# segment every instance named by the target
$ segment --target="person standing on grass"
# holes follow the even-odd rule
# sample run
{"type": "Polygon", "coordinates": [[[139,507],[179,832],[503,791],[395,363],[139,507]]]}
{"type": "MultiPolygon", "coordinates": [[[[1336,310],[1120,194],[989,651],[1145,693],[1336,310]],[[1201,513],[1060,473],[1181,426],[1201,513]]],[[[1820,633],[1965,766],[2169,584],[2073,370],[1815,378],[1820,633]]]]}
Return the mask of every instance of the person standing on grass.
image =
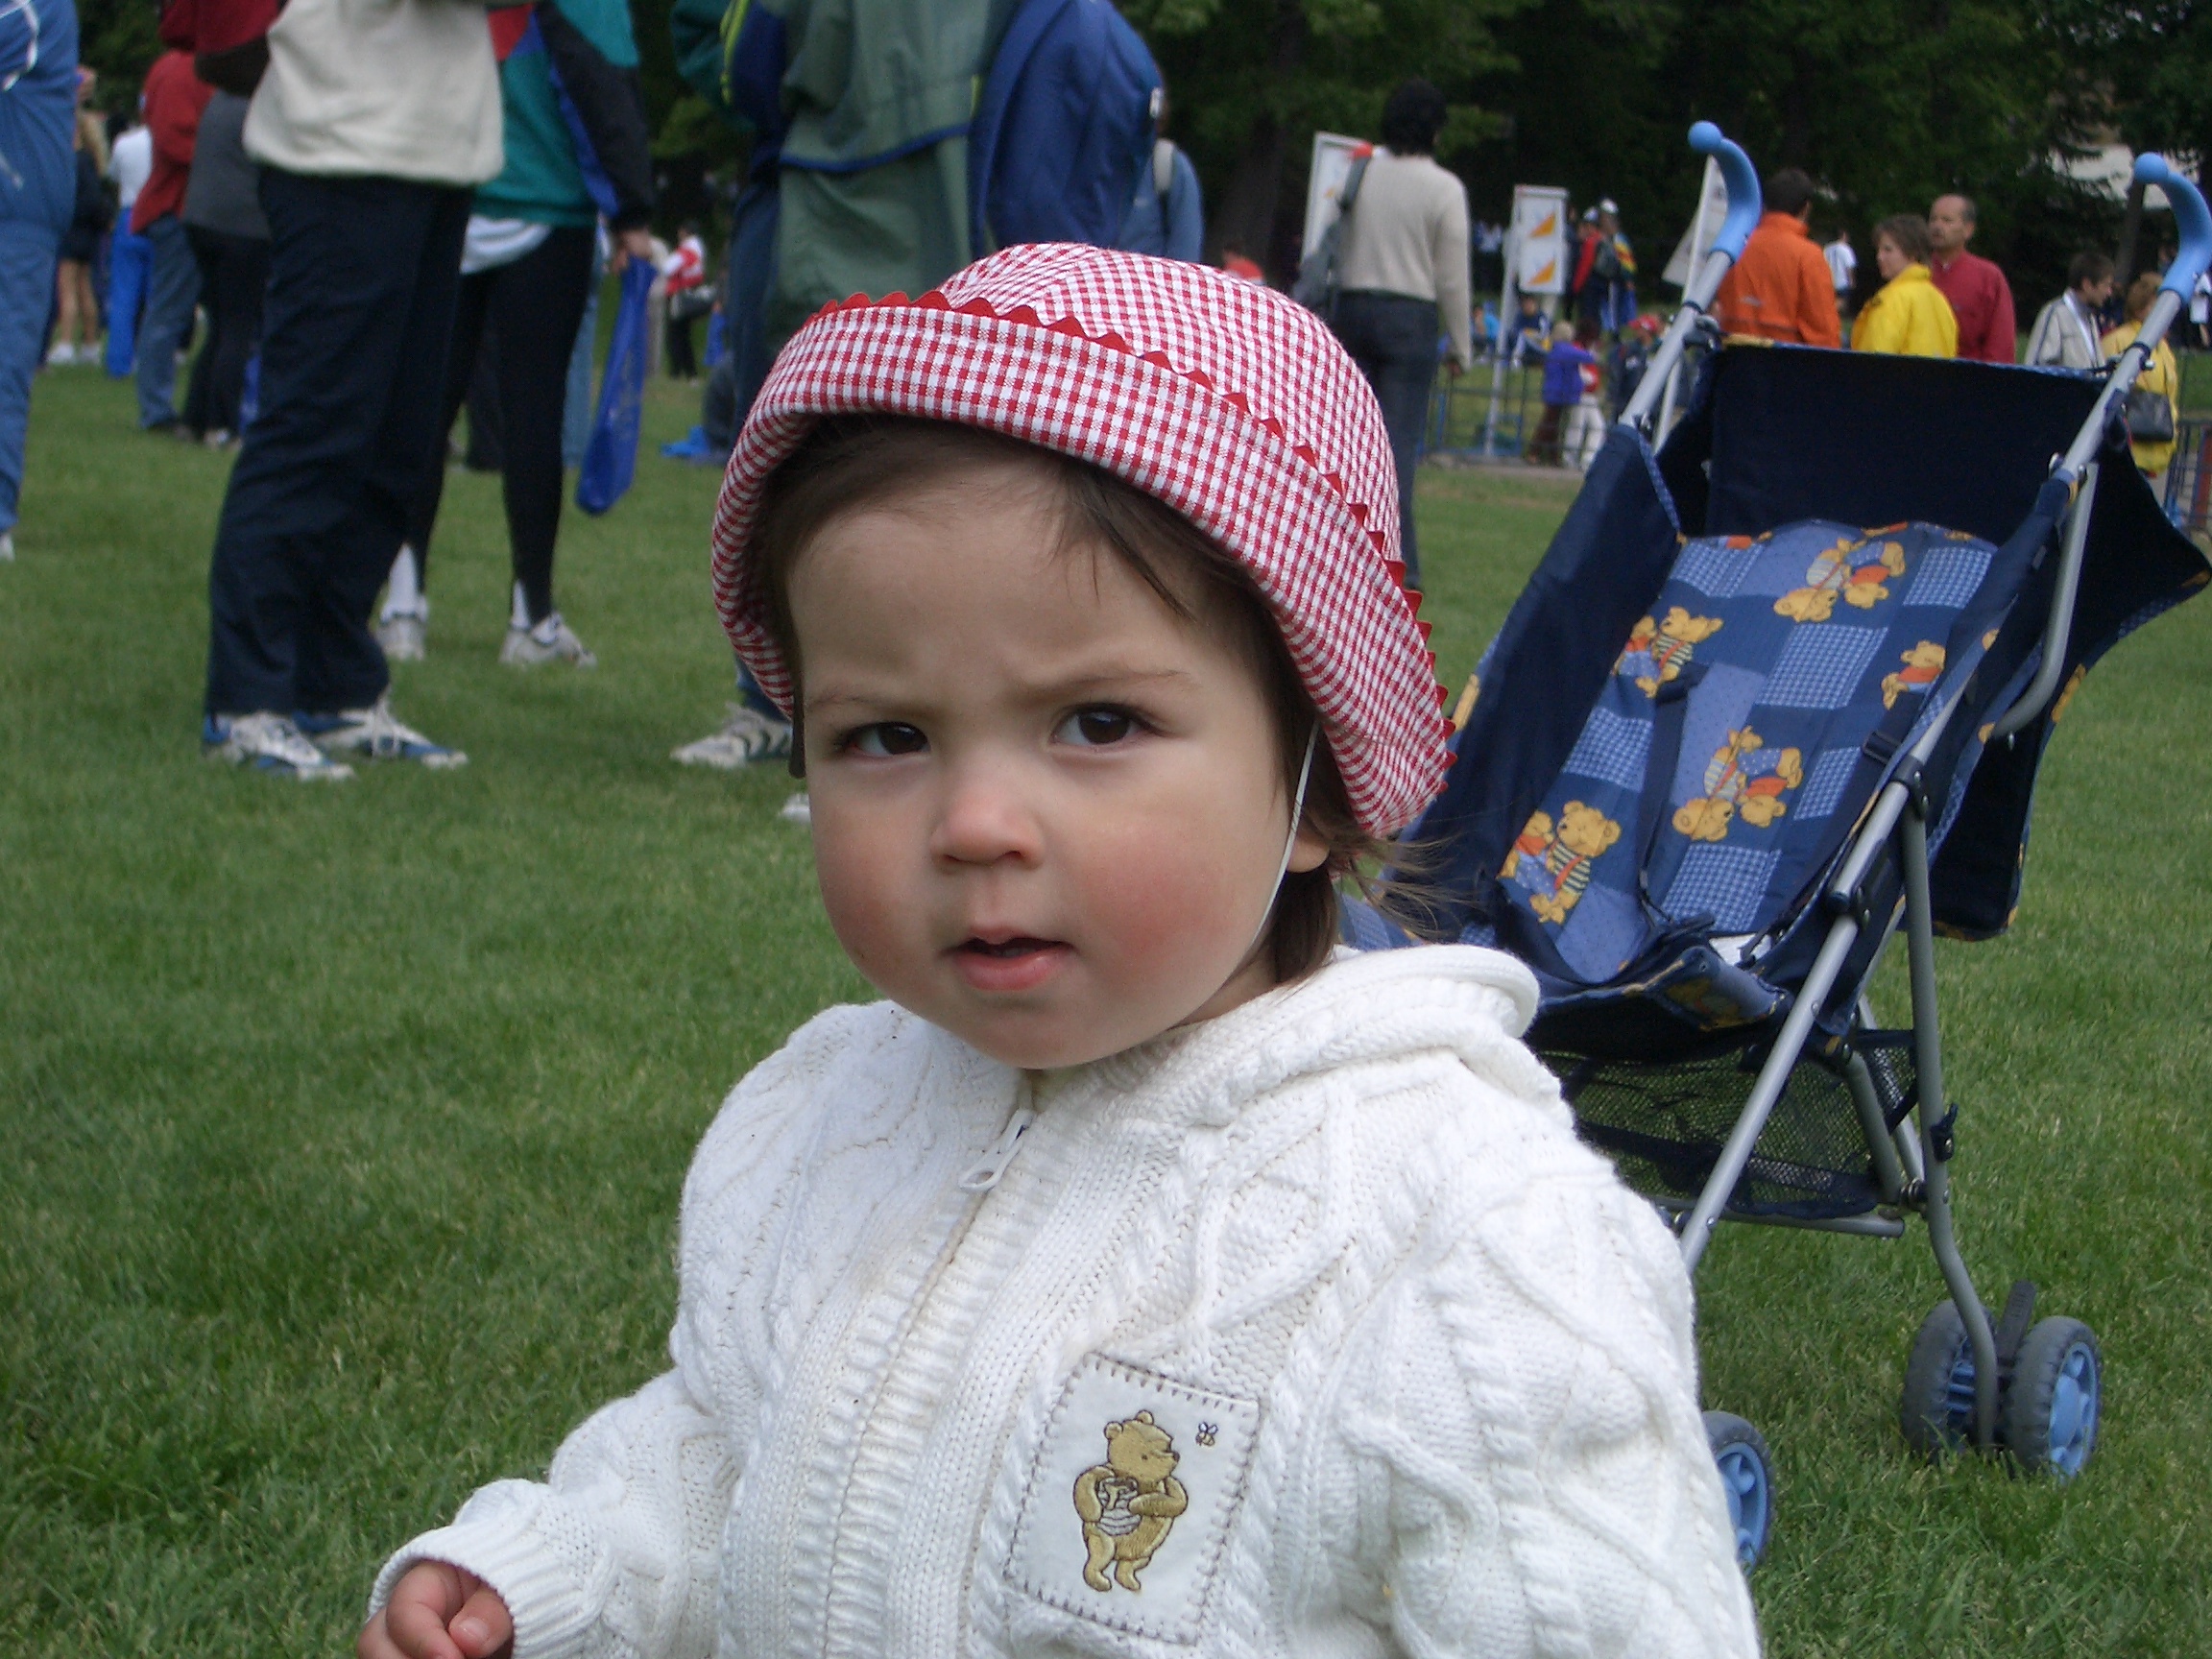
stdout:
{"type": "Polygon", "coordinates": [[[1724,332],[1782,343],[1836,348],[1842,343],[1831,266],[1810,235],[1805,217],[1814,195],[1813,180],[1800,169],[1785,168],[1764,180],[1766,211],[1718,290],[1715,313],[1724,332]]]}
{"type": "Polygon", "coordinates": [[[105,127],[96,110],[86,107],[97,78],[90,69],[79,68],[78,108],[74,124],[74,207],[71,223],[65,230],[59,259],[56,303],[56,336],[47,357],[49,365],[94,364],[100,360],[101,310],[92,276],[99,262],[100,245],[115,216],[103,184],[108,162],[105,127]]]}
{"type": "Polygon", "coordinates": [[[711,294],[709,289],[704,246],[695,225],[686,221],[680,228],[677,242],[660,270],[666,299],[666,320],[664,327],[664,359],[668,375],[689,385],[697,382],[699,372],[693,338],[693,324],[712,307],[711,294]]]}
{"type": "Polygon", "coordinates": [[[1971,197],[1952,192],[1935,199],[1926,222],[1930,245],[1929,278],[1952,309],[1959,334],[1958,357],[2006,364],[2015,362],[2017,344],[2014,301],[2004,272],[1994,263],[1970,252],[1966,247],[1976,230],[1977,209],[1971,197]]]}
{"type": "Polygon", "coordinates": [[[75,206],[75,165],[72,132],[75,117],[78,27],[72,0],[0,0],[0,562],[12,561],[32,380],[37,367],[55,285],[59,250],[75,206]]]}
{"type": "Polygon", "coordinates": [[[106,373],[112,378],[129,377],[133,368],[140,311],[146,298],[152,256],[151,243],[129,228],[136,199],[149,178],[153,164],[152,135],[140,113],[111,146],[108,177],[118,192],[117,217],[109,244],[108,329],[105,361],[106,373]]]}
{"type": "MultiPolygon", "coordinates": [[[[228,90],[253,88],[244,143],[263,170],[259,196],[272,231],[271,276],[265,305],[258,408],[229,477],[213,549],[204,751],[211,757],[291,779],[336,780],[351,776],[338,753],[457,767],[466,757],[398,722],[389,707],[389,666],[368,624],[375,596],[405,531],[408,506],[433,456],[471,191],[501,169],[499,85],[485,9],[469,0],[196,0],[191,45],[228,90]]],[[[556,347],[565,365],[574,320],[556,347]]]]}
{"type": "Polygon", "coordinates": [[[1416,462],[1438,364],[1438,335],[1447,337],[1446,373],[1454,376],[1473,366],[1469,222],[1464,184],[1433,159],[1434,144],[1448,115],[1444,96],[1431,82],[1414,78],[1395,87],[1384,107],[1381,131],[1386,151],[1370,159],[1352,212],[1345,217],[1340,254],[1341,288],[1333,320],[1334,330],[1367,378],[1381,405],[1397,472],[1399,512],[1408,584],[1418,586],[1421,576],[1413,525],[1416,462]]]}
{"type": "Polygon", "coordinates": [[[2066,290],[2042,308],[2030,334],[2023,361],[2029,365],[2086,373],[2101,367],[2107,357],[2102,344],[2102,309],[2109,301],[2114,287],[2114,266],[2109,256],[2091,249],[2076,254],[2069,265],[2066,290]]]}
{"type": "MultiPolygon", "coordinates": [[[[1671,1235],[1575,1129],[1555,1081],[1520,1041],[1539,993],[1520,962],[1473,946],[1340,952],[1336,888],[1435,797],[1450,762],[1431,658],[1397,571],[1391,446],[1363,376],[1310,312],[1210,267],[1062,244],[1013,247],[947,278],[941,294],[826,311],[785,346],[738,441],[715,517],[713,584],[732,643],[800,725],[823,910],[852,962],[886,999],[820,1014],[737,1085],[700,1146],[684,1192],[672,1368],[575,1428],[541,1480],[495,1480],[377,1573],[357,1659],[830,1653],[903,1659],[1372,1654],[1755,1659],[1757,1624],[1698,1404],[1691,1285],[1671,1235]]],[[[483,1300],[451,1310],[461,1327],[498,1319],[483,1300]]]]}
{"type": "Polygon", "coordinates": [[[243,134],[249,101],[232,93],[218,92],[202,114],[190,180],[180,215],[198,264],[208,315],[207,337],[190,375],[183,417],[184,428],[210,448],[223,448],[234,443],[242,425],[241,409],[247,366],[258,343],[270,261],[270,228],[258,200],[258,169],[245,153],[243,134]]]}
{"type": "Polygon", "coordinates": [[[1859,263],[1854,250],[1846,232],[1839,228],[1836,237],[1820,250],[1830,274],[1839,319],[1848,315],[1859,263]]]}
{"type": "Polygon", "coordinates": [[[1573,325],[1563,320],[1553,325],[1551,344],[1543,361],[1543,377],[1540,391],[1542,413],[1535,430],[1525,450],[1525,458],[1533,465],[1563,466],[1562,436],[1566,421],[1578,408],[1584,393],[1584,370],[1597,367],[1598,359],[1591,349],[1599,339],[1597,316],[1587,313],[1573,325]]]}
{"type": "Polygon", "coordinates": [[[378,637],[396,658],[420,658],[426,648],[428,552],[442,501],[447,437],[466,401],[487,329],[492,342],[500,437],[502,493],[511,557],[510,616],[499,661],[520,669],[552,662],[593,668],[597,660],[564,619],[554,601],[553,576],[565,485],[562,442],[570,366],[592,276],[598,217],[604,212],[617,242],[617,261],[654,257],[646,224],[655,200],[648,136],[627,0],[543,0],[492,13],[501,100],[504,163],[497,177],[477,191],[460,256],[461,276],[435,429],[413,493],[405,535],[397,541],[378,637]],[[564,101],[582,130],[570,127],[564,101]]]}
{"type": "MultiPolygon", "coordinates": [[[[2161,287],[2161,278],[2156,272],[2138,274],[2126,292],[2124,325],[2104,335],[2101,345],[2107,358],[2117,357],[2135,342],[2161,287]]],[[[2136,391],[2165,399],[2168,432],[2173,432],[2177,420],[2178,363],[2169,343],[2162,338],[2134,384],[2136,391]]],[[[2172,436],[2163,440],[2136,438],[2130,445],[2135,464],[2154,490],[2161,488],[2178,445],[2172,436]]]]}
{"type": "Polygon", "coordinates": [[[1862,351],[1951,358],[1958,354],[1958,326],[1947,301],[1932,283],[1927,263],[1930,246],[1926,223],[1916,215],[1896,215],[1876,226],[1876,264],[1886,285],[1867,301],[1854,325],[1852,347],[1862,351]]]}
{"type": "Polygon", "coordinates": [[[195,75],[192,53],[172,42],[149,72],[141,102],[152,136],[153,167],[133,204],[129,226],[150,250],[148,290],[135,345],[135,375],[140,429],[166,434],[180,429],[175,400],[178,360],[199,299],[200,273],[180,218],[201,115],[215,89],[195,75]]]}

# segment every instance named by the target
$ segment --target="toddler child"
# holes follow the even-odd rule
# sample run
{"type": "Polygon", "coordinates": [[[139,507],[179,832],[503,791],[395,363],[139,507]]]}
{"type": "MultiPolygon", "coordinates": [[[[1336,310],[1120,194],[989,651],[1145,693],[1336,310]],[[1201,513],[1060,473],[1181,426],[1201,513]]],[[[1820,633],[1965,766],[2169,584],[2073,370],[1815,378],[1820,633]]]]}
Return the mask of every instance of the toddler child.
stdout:
{"type": "Polygon", "coordinates": [[[1326,326],[1280,295],[1200,266],[1047,244],[996,253],[926,295],[828,308],[785,347],[736,444],[715,523],[715,593],[738,655],[798,726],[820,890],[839,942],[888,1000],[822,1014],[737,1086],[699,1150],[684,1191],[672,1369],[576,1430],[541,1482],[495,1481],[384,1567],[358,1648],[365,1659],[564,1655],[1521,1654],[1752,1655],[1757,1637],[1696,1402],[1689,1284],[1665,1228],[1575,1136],[1554,1081],[1516,1039],[1536,1003],[1532,976],[1505,955],[1459,946],[1358,955],[1335,950],[1335,881],[1432,798],[1448,760],[1433,668],[1399,577],[1394,465],[1374,396],[1326,326]]]}

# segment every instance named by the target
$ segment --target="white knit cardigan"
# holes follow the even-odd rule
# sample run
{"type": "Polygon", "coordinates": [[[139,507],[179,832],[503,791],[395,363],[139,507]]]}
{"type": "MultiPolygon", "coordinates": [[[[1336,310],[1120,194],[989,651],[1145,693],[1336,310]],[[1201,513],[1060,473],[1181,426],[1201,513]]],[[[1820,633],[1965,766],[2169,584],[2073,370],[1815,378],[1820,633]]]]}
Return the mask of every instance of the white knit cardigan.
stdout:
{"type": "Polygon", "coordinates": [[[1657,1218],[1574,1135],[1555,1082],[1518,1041],[1536,1000],[1529,974],[1500,953],[1447,947],[1353,956],[1218,1019],[1033,1084],[894,1005],[833,1008],[741,1082],[708,1133],[685,1186],[674,1370],[592,1416],[560,1448],[546,1482],[497,1481],[385,1566],[372,1607],[414,1560],[448,1560],[487,1579],[515,1614],[517,1659],[558,1655],[1145,1656],[1755,1655],[1758,1638],[1697,1407],[1690,1286],[1657,1218]]]}

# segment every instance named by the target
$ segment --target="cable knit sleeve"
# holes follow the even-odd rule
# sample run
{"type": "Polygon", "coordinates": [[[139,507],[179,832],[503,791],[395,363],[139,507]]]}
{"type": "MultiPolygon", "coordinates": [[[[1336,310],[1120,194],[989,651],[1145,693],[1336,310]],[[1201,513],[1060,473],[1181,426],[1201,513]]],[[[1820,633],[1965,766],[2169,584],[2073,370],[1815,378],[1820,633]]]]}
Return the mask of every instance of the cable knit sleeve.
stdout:
{"type": "Polygon", "coordinates": [[[504,1479],[478,1489],[449,1525],[413,1540],[384,1566],[372,1595],[370,1613],[381,1607],[406,1568],[426,1558],[457,1565],[484,1579],[506,1600],[517,1626],[514,1659],[706,1655],[713,1651],[721,1535],[759,1403],[765,1297],[779,1224],[805,1151],[818,1078],[869,1010],[837,1009],[818,1018],[738,1085],[708,1132],[685,1185],[678,1314],[670,1344],[675,1368],[590,1417],[562,1444],[544,1482],[504,1479]]]}
{"type": "Polygon", "coordinates": [[[1672,1241],[1650,1211],[1563,1126],[1521,1103],[1491,1096],[1506,1129],[1469,1153],[1464,1181],[1448,1182],[1414,1257],[1370,1311],[1359,1346],[1370,1357],[1338,1393],[1332,1415],[1364,1491],[1388,1495],[1363,1518],[1394,1636],[1410,1654],[1745,1659],[1758,1653],[1756,1627],[1698,1409],[1690,1286],[1672,1241]]]}

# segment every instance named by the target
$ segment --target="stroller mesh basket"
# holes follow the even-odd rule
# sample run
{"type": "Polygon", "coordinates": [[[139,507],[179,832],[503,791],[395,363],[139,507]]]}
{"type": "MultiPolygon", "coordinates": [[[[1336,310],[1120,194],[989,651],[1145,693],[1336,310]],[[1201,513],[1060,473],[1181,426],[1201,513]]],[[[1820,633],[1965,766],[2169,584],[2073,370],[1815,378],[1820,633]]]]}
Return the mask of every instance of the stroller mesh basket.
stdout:
{"type": "MultiPolygon", "coordinates": [[[[1668,1208],[1687,1208],[1701,1194],[1769,1056],[1764,1047],[1702,1059],[1650,1063],[1544,1053],[1539,1056],[1559,1075],[1582,1139],[1609,1155],[1629,1186],[1668,1208]]],[[[1863,1214],[1884,1201],[1846,1070],[1847,1062],[1807,1055],[1796,1063],[1727,1203],[1729,1217],[1815,1220],[1863,1214]]],[[[1886,1132],[1903,1120],[1916,1096],[1909,1032],[1862,1033],[1857,1043],[1886,1132]]]]}

